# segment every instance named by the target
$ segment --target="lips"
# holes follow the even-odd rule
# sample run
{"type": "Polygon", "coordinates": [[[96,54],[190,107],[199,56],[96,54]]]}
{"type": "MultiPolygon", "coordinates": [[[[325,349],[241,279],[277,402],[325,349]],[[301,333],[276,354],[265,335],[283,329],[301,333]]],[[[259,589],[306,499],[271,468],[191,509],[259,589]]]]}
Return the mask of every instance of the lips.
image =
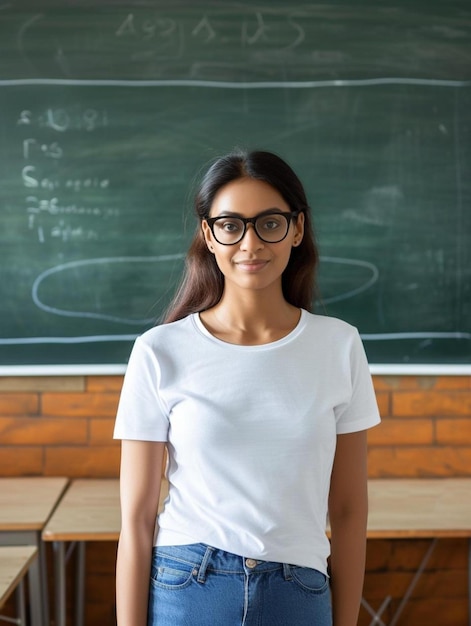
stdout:
{"type": "Polygon", "coordinates": [[[261,269],[267,265],[268,261],[257,259],[245,259],[240,261],[236,261],[236,265],[241,269],[248,271],[256,271],[261,269]]]}

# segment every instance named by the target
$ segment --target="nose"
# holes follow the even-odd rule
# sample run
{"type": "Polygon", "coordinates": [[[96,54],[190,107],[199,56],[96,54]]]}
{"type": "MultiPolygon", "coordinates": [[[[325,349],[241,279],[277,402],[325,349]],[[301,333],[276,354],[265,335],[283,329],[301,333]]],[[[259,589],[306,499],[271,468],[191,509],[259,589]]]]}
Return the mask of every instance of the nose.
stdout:
{"type": "Polygon", "coordinates": [[[240,242],[240,248],[244,250],[259,249],[263,248],[264,244],[262,240],[258,236],[252,223],[247,223],[246,230],[242,239],[240,242]]]}

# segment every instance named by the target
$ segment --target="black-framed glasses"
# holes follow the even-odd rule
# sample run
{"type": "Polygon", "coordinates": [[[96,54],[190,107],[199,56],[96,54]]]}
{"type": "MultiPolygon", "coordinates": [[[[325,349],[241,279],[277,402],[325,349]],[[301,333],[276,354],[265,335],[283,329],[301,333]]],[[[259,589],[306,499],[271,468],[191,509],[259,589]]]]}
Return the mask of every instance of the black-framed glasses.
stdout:
{"type": "Polygon", "coordinates": [[[205,219],[208,224],[216,241],[223,245],[233,245],[239,243],[245,235],[248,224],[252,224],[258,237],[265,243],[277,243],[285,239],[289,231],[290,221],[298,216],[301,210],[286,212],[275,212],[263,213],[252,218],[247,218],[232,216],[221,216],[205,219]]]}

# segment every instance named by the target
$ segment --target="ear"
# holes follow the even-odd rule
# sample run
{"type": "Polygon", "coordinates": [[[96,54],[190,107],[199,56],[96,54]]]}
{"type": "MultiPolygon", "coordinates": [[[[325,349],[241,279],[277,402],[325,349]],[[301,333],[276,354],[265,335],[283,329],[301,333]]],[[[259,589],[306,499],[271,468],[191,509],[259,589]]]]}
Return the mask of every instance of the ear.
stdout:
{"type": "Polygon", "coordinates": [[[208,248],[211,253],[214,253],[214,249],[212,233],[210,228],[206,220],[204,218],[201,223],[201,227],[204,239],[208,248]]]}
{"type": "Polygon", "coordinates": [[[302,241],[304,233],[304,229],[305,217],[304,212],[300,212],[296,219],[293,237],[293,247],[296,247],[300,245],[302,241]]]}

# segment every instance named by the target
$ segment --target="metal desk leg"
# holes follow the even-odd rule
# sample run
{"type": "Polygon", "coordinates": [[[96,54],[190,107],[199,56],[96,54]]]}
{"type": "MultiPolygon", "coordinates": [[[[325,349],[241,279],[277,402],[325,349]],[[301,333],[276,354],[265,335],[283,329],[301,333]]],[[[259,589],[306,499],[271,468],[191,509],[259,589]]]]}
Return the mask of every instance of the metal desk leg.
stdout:
{"type": "Polygon", "coordinates": [[[84,626],[85,598],[85,579],[86,547],[86,543],[82,541],[77,543],[76,566],[75,594],[76,600],[76,626],[84,626]]]}
{"type": "Polygon", "coordinates": [[[49,613],[48,581],[47,570],[46,548],[44,543],[38,536],[38,558],[40,570],[43,616],[43,622],[44,626],[50,626],[49,613]]]}
{"type": "Polygon", "coordinates": [[[468,626],[471,626],[471,536],[468,540],[468,626]]]}
{"type": "Polygon", "coordinates": [[[53,543],[54,559],[54,575],[55,597],[55,616],[56,626],[66,626],[66,589],[65,566],[65,549],[64,542],[54,541],[53,543]]]}
{"type": "Polygon", "coordinates": [[[41,570],[39,562],[39,559],[35,559],[30,568],[28,573],[30,602],[31,622],[32,626],[39,626],[43,624],[42,590],[41,589],[41,570]]]}
{"type": "Polygon", "coordinates": [[[377,611],[375,611],[367,601],[363,597],[361,600],[361,604],[368,612],[372,618],[370,622],[369,626],[386,626],[385,622],[381,618],[381,616],[389,604],[391,600],[391,596],[387,596],[377,611]]]}
{"type": "Polygon", "coordinates": [[[16,596],[17,618],[17,623],[21,626],[26,626],[27,623],[26,618],[25,593],[24,592],[24,580],[22,579],[18,584],[15,592],[16,596]]]}
{"type": "Polygon", "coordinates": [[[34,559],[28,571],[29,591],[31,622],[31,626],[48,626],[44,620],[45,611],[44,604],[47,600],[44,592],[45,586],[45,582],[42,578],[42,574],[45,561],[43,558],[44,552],[41,551],[41,538],[39,532],[31,531],[2,531],[0,534],[0,545],[35,545],[38,549],[38,558],[34,559]]]}

